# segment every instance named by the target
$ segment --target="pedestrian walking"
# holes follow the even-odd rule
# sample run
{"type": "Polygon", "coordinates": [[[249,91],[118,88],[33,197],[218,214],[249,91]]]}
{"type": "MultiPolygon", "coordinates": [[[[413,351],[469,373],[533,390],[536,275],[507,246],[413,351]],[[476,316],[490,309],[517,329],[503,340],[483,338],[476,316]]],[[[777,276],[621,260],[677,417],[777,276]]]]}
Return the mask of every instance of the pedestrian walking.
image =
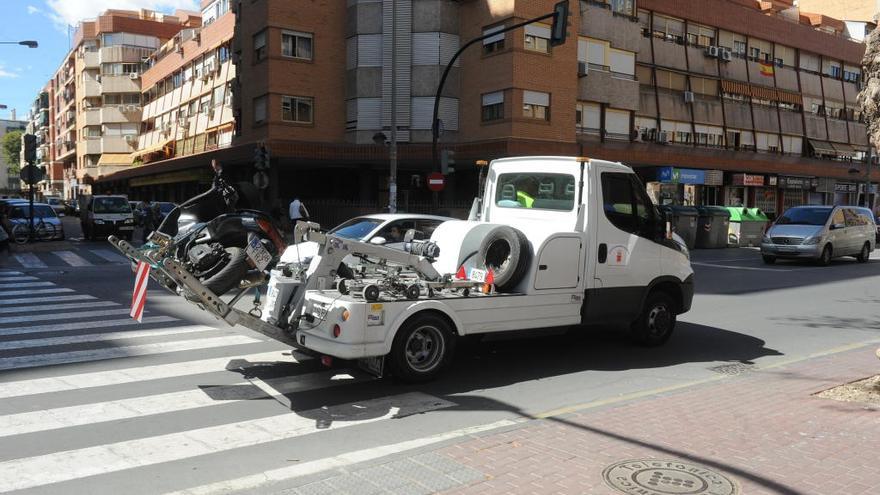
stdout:
{"type": "Polygon", "coordinates": [[[307,210],[303,204],[297,196],[292,201],[289,206],[289,217],[291,222],[291,226],[295,227],[297,221],[302,220],[309,221],[309,215],[307,210]]]}

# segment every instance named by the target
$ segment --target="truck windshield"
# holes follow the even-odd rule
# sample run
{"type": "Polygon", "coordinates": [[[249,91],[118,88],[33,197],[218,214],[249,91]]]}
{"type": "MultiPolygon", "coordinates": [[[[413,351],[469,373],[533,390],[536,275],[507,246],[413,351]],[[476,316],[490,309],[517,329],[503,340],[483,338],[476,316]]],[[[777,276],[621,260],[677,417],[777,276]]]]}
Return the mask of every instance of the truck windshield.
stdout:
{"type": "Polygon", "coordinates": [[[566,211],[570,211],[574,208],[575,194],[575,176],[566,174],[538,173],[509,173],[500,175],[497,182],[495,202],[497,206],[511,208],[527,208],[566,211]]]}
{"type": "Polygon", "coordinates": [[[349,239],[363,240],[371,232],[383,222],[379,219],[358,217],[347,221],[331,230],[330,234],[349,239]]]}
{"type": "Polygon", "coordinates": [[[776,224],[807,225],[812,225],[816,226],[825,225],[831,212],[831,208],[793,208],[786,211],[776,222],[776,224]]]}
{"type": "Polygon", "coordinates": [[[102,198],[94,198],[94,205],[93,209],[94,213],[131,213],[129,202],[124,197],[106,197],[102,198]]]}

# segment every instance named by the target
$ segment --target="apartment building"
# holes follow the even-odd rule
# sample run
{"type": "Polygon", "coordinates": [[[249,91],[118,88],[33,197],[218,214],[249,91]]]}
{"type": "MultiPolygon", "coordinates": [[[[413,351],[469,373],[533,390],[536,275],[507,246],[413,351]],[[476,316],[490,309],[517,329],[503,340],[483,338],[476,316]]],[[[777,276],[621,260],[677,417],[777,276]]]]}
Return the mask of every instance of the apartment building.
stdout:
{"type": "Polygon", "coordinates": [[[866,35],[877,26],[875,17],[880,11],[880,0],[799,0],[798,5],[801,10],[812,13],[814,17],[823,15],[834,19],[838,19],[844,22],[850,35],[855,39],[863,40],[866,35]]]}
{"type": "MultiPolygon", "coordinates": [[[[0,152],[0,195],[16,195],[20,194],[20,185],[19,174],[13,171],[12,166],[17,164],[7,163],[4,155],[0,152]]],[[[28,121],[14,120],[14,114],[12,119],[0,119],[0,140],[8,133],[15,131],[25,131],[28,121]]]]}
{"type": "Polygon", "coordinates": [[[38,194],[45,196],[61,196],[63,192],[64,178],[62,164],[53,159],[51,129],[54,120],[53,109],[50,104],[54,95],[54,81],[49,81],[35,98],[29,113],[29,122],[26,132],[36,135],[37,146],[35,166],[41,168],[45,171],[44,180],[37,184],[35,189],[38,194]]]}
{"type": "MultiPolygon", "coordinates": [[[[488,38],[466,51],[452,69],[440,102],[441,147],[456,151],[456,172],[448,177],[452,199],[465,199],[475,192],[474,160],[525,154],[581,155],[622,161],[638,169],[658,203],[758,205],[772,214],[791,204],[856,202],[865,173],[861,160],[867,148],[866,130],[856,105],[864,45],[854,40],[842,21],[801,11],[791,1],[711,0],[573,0],[568,43],[549,47],[549,25],[539,23],[488,38]]],[[[270,197],[286,199],[296,194],[306,198],[373,199],[387,197],[390,129],[397,128],[400,193],[416,198],[428,197],[423,175],[437,167],[431,158],[430,135],[434,91],[447,62],[464,41],[551,11],[554,1],[353,0],[304,9],[299,2],[277,0],[233,1],[234,30],[231,58],[237,75],[231,87],[235,128],[230,147],[190,156],[167,156],[140,167],[100,178],[107,188],[132,188],[134,178],[204,168],[211,157],[220,158],[239,179],[251,178],[254,146],[264,142],[272,152],[270,197]]]]}

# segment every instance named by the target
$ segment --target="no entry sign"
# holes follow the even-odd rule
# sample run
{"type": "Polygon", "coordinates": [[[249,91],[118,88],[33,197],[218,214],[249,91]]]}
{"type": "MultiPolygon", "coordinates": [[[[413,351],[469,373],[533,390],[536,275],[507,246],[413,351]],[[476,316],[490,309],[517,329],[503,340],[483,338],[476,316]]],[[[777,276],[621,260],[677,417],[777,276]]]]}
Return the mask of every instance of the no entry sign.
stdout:
{"type": "Polygon", "coordinates": [[[438,192],[443,190],[445,186],[445,178],[440,172],[434,172],[427,176],[427,186],[431,191],[438,192]]]}

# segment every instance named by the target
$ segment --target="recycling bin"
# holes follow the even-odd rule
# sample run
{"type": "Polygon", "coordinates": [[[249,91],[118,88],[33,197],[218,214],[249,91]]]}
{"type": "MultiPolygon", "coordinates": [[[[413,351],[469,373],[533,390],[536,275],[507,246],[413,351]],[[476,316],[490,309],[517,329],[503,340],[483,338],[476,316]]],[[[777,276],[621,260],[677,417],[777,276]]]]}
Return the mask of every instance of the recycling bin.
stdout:
{"type": "Polygon", "coordinates": [[[747,208],[742,219],[742,225],[740,231],[740,246],[759,247],[764,233],[770,220],[765,213],[758,208],[747,208]]]}
{"type": "Polygon", "coordinates": [[[693,249],[696,243],[698,212],[695,207],[683,206],[664,206],[660,208],[670,214],[674,231],[684,240],[686,245],[689,249],[693,249]]]}
{"type": "Polygon", "coordinates": [[[709,249],[726,248],[728,245],[728,235],[730,219],[731,214],[726,208],[717,206],[704,206],[698,208],[697,236],[695,246],[699,249],[709,249]]]}

